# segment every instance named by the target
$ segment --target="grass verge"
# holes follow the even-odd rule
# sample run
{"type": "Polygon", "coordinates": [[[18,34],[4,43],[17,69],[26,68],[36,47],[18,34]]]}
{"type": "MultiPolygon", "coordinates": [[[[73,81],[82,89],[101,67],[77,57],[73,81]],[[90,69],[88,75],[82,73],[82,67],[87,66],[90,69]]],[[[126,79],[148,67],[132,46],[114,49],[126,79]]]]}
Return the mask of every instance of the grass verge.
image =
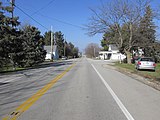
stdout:
{"type": "Polygon", "coordinates": [[[119,68],[125,69],[125,70],[130,72],[133,73],[140,75],[146,78],[152,79],[160,82],[160,63],[158,64],[156,64],[156,71],[155,72],[146,70],[137,70],[135,69],[135,65],[133,64],[129,64],[121,63],[123,64],[117,63],[116,62],[114,66],[118,67],[119,68]]]}
{"type": "Polygon", "coordinates": [[[0,70],[0,73],[2,73],[12,72],[19,71],[27,69],[25,68],[16,67],[14,70],[13,67],[4,67],[4,68],[0,70]]]}
{"type": "MultiPolygon", "coordinates": [[[[42,66],[43,66],[57,62],[59,62],[54,60],[53,62],[47,61],[44,62],[31,67],[27,67],[21,68],[23,67],[16,67],[14,70],[13,66],[9,65],[11,66],[1,68],[0,71],[0,73],[7,73],[19,71],[25,70],[29,69],[38,68],[42,66]]],[[[59,61],[60,61],[60,60],[59,59],[59,61]]]]}

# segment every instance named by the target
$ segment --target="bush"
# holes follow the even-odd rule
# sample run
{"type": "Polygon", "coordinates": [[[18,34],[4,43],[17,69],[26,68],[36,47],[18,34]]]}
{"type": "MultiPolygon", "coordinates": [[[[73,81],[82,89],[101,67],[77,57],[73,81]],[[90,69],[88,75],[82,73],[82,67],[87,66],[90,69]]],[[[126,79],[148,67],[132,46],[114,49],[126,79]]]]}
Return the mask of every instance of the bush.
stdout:
{"type": "Polygon", "coordinates": [[[155,55],[154,58],[154,59],[156,63],[160,63],[160,56],[159,55],[155,55]]]}

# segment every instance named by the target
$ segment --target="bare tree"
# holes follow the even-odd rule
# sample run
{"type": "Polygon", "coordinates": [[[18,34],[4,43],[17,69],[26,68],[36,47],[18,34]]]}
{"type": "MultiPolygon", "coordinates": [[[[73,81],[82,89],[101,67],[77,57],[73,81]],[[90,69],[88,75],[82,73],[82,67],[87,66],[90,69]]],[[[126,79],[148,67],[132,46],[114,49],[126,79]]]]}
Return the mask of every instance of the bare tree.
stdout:
{"type": "Polygon", "coordinates": [[[133,38],[133,34],[136,33],[137,30],[135,26],[137,25],[138,26],[140,20],[144,13],[144,11],[149,2],[148,0],[115,0],[105,5],[104,5],[100,8],[96,10],[92,9],[90,10],[93,12],[93,16],[91,16],[89,24],[87,26],[88,31],[89,35],[94,35],[98,33],[105,33],[112,29],[118,34],[118,39],[115,41],[117,46],[118,47],[122,49],[122,47],[127,56],[127,62],[130,63],[131,63],[131,61],[130,56],[131,58],[130,52],[131,48],[136,44],[136,40],[134,39],[133,38]],[[126,29],[127,27],[125,34],[124,33],[124,25],[126,29]],[[126,34],[127,31],[127,36],[126,34]]]}
{"type": "Polygon", "coordinates": [[[90,43],[90,45],[89,43],[85,49],[85,53],[87,56],[87,57],[91,58],[99,56],[98,55],[99,50],[100,51],[99,45],[95,43],[90,43]]]}

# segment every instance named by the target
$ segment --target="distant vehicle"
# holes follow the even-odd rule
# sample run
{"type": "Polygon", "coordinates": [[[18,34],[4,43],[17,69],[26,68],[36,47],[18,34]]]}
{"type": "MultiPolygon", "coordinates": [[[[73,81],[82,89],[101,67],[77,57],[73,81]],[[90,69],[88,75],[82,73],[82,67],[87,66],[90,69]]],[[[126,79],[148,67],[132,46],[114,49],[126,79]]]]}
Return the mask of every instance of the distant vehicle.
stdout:
{"type": "Polygon", "coordinates": [[[66,56],[62,56],[61,60],[62,59],[63,60],[67,60],[67,57],[66,56]]]}
{"type": "Polygon", "coordinates": [[[135,63],[135,68],[138,70],[143,70],[141,69],[147,70],[151,70],[155,71],[156,65],[154,59],[150,57],[142,57],[138,59],[135,63]]]}

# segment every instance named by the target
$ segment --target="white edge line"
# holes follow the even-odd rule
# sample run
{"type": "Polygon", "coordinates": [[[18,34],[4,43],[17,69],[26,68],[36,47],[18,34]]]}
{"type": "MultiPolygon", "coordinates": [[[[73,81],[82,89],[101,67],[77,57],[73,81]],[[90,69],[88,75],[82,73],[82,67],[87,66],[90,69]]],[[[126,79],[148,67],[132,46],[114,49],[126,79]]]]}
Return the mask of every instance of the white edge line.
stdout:
{"type": "Polygon", "coordinates": [[[101,79],[104,84],[114,99],[124,114],[128,120],[134,120],[134,119],[127,109],[126,108],[121,101],[114,92],[108,84],[97,70],[94,66],[95,65],[91,64],[94,69],[98,75],[101,79]]]}

